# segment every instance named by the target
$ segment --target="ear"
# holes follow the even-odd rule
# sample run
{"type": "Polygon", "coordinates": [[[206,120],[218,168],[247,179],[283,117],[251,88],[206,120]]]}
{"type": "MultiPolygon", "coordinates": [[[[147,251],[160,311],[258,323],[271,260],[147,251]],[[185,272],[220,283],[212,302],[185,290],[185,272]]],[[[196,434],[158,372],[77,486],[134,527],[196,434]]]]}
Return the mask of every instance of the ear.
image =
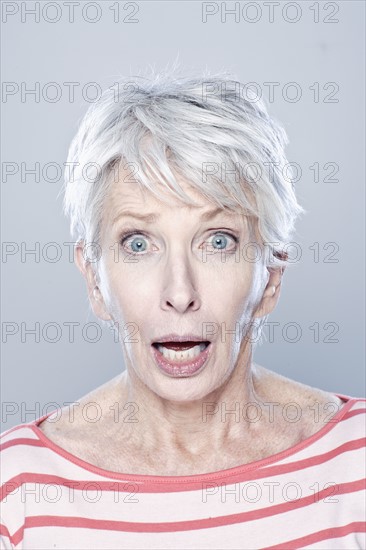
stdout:
{"type": "Polygon", "coordinates": [[[85,243],[82,239],[76,243],[74,250],[74,259],[77,266],[86,281],[89,300],[94,314],[99,318],[106,321],[112,319],[112,318],[107,309],[100,289],[98,285],[98,280],[92,265],[91,262],[85,259],[84,250],[85,243]]]}
{"type": "Polygon", "coordinates": [[[285,267],[278,267],[274,268],[267,268],[269,276],[265,290],[264,290],[262,298],[253,315],[253,317],[262,317],[267,315],[273,311],[276,306],[279,299],[283,273],[284,273],[285,267]]]}

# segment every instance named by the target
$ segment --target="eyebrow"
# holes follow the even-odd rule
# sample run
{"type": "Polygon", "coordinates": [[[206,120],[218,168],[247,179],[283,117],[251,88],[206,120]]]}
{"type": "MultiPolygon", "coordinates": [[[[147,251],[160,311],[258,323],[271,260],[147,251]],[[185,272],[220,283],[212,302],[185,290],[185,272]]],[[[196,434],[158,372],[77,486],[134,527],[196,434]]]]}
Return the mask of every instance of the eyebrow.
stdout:
{"type": "MultiPolygon", "coordinates": [[[[161,215],[154,213],[149,213],[143,214],[129,210],[124,210],[117,215],[113,220],[111,225],[115,225],[120,218],[131,217],[147,223],[155,223],[161,215]]],[[[201,215],[200,220],[202,222],[206,222],[211,220],[220,214],[221,214],[227,217],[233,215],[226,210],[222,208],[218,207],[214,209],[206,212],[201,215]]]]}

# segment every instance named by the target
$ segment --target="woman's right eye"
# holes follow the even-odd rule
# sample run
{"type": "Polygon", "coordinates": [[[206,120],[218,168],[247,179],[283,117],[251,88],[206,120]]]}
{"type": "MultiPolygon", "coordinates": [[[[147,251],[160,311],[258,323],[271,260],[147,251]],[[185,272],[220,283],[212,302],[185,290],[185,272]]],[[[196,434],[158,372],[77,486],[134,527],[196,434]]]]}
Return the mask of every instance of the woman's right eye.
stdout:
{"type": "Polygon", "coordinates": [[[128,233],[121,236],[120,244],[129,252],[133,254],[138,254],[146,251],[147,247],[147,241],[146,237],[140,234],[137,237],[136,233],[128,233]]]}

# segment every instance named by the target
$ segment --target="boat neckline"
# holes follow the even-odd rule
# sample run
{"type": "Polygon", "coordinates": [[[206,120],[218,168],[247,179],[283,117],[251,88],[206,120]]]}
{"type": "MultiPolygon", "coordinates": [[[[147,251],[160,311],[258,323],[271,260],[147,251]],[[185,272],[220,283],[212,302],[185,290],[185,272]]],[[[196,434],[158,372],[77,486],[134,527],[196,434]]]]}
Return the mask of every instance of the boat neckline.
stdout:
{"type": "Polygon", "coordinates": [[[21,425],[17,427],[29,426],[46,447],[47,447],[65,459],[77,465],[83,469],[98,475],[112,479],[143,483],[159,484],[199,483],[210,480],[234,477],[240,474],[243,474],[277,462],[304,449],[323,437],[334,428],[350,409],[354,403],[362,399],[336,393],[333,393],[333,395],[342,400],[343,404],[333,417],[327,422],[318,431],[296,444],[286,449],[262,459],[236,466],[226,469],[200,474],[173,476],[140,474],[130,474],[109,470],[96,466],[64,449],[49,439],[39,427],[41,423],[58,409],[55,409],[48,413],[26,424],[21,425]]]}

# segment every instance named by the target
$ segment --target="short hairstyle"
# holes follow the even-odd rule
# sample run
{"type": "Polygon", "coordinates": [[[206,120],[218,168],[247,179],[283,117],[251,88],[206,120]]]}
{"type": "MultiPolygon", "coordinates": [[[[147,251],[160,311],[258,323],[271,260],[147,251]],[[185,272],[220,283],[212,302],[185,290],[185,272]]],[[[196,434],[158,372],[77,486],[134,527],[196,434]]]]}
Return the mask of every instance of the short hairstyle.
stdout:
{"type": "Polygon", "coordinates": [[[133,172],[133,181],[163,200],[156,187],[156,180],[163,184],[167,191],[187,205],[194,204],[180,186],[175,174],[182,177],[205,198],[220,207],[242,212],[255,222],[262,243],[266,243],[264,257],[265,265],[275,267],[288,265],[288,259],[282,248],[291,238],[297,216],[305,211],[298,203],[295,196],[292,171],[283,151],[289,140],[284,129],[267,111],[264,101],[256,95],[252,88],[233,78],[226,72],[200,74],[196,76],[182,76],[168,70],[149,76],[124,77],[104,92],[98,100],[89,107],[70,146],[65,174],[64,213],[70,217],[72,236],[87,243],[100,243],[103,205],[119,165],[133,172]]]}

